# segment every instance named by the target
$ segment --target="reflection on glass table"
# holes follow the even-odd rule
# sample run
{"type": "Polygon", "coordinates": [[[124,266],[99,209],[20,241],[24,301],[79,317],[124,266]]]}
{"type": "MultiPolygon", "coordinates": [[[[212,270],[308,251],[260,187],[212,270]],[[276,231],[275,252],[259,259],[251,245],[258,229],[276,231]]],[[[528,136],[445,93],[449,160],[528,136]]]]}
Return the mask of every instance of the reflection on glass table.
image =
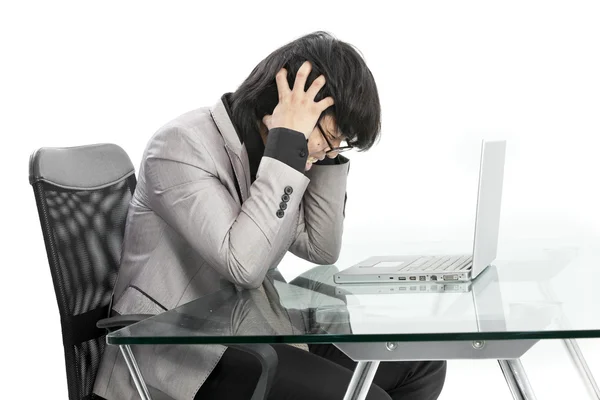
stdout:
{"type": "Polygon", "coordinates": [[[564,339],[600,337],[600,297],[594,285],[599,275],[597,264],[585,259],[563,263],[558,267],[541,263],[497,262],[469,284],[445,287],[409,286],[401,290],[397,283],[390,287],[339,285],[334,283],[332,276],[339,269],[334,266],[317,267],[287,283],[276,270],[270,272],[261,289],[240,291],[225,281],[217,292],[110,334],[106,340],[112,345],[165,344],[310,343],[333,343],[359,364],[347,393],[346,399],[363,398],[380,361],[403,360],[474,359],[498,359],[515,398],[535,398],[518,359],[540,339],[564,339]]]}

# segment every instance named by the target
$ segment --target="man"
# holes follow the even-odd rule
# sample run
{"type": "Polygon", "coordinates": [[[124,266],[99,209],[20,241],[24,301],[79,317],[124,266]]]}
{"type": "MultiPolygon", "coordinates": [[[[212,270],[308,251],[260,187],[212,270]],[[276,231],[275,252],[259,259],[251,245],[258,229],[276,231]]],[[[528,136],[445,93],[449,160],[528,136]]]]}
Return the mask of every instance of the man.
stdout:
{"type": "MultiPolygon", "coordinates": [[[[376,142],[380,131],[380,103],[373,75],[355,49],[325,33],[316,32],[289,43],[265,58],[234,93],[225,94],[215,106],[186,113],[161,128],[151,139],[144,154],[137,185],[129,210],[119,277],[114,292],[113,312],[121,314],[140,313],[159,313],[231,285],[244,289],[261,290],[267,272],[276,267],[288,250],[300,257],[317,264],[332,264],[337,260],[341,247],[349,160],[338,153],[354,148],[366,151],[376,142]]],[[[175,399],[240,399],[249,397],[259,376],[259,367],[247,354],[222,346],[137,346],[133,350],[147,384],[175,399]]],[[[274,346],[280,359],[277,374],[269,399],[326,399],[342,397],[352,374],[352,362],[331,346],[309,347],[274,346]]],[[[389,363],[390,367],[381,368],[375,381],[381,378],[387,387],[372,386],[368,399],[435,399],[441,390],[445,374],[445,363],[389,363]]],[[[123,361],[115,348],[109,348],[104,356],[95,386],[95,393],[109,399],[128,399],[136,395],[123,361]]]]}

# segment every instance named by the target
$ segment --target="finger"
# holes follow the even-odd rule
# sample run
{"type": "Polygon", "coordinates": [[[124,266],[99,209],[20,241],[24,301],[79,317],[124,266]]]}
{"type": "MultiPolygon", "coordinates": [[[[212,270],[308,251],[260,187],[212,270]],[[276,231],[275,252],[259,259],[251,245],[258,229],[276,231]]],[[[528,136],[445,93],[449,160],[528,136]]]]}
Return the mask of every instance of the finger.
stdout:
{"type": "Polygon", "coordinates": [[[283,96],[290,93],[291,91],[289,84],[287,80],[287,70],[283,67],[276,75],[276,81],[279,98],[281,100],[283,96]]]}
{"type": "Polygon", "coordinates": [[[322,112],[333,105],[334,105],[334,101],[333,97],[329,96],[316,103],[318,108],[320,112],[322,112]]]}
{"type": "Polygon", "coordinates": [[[315,79],[307,91],[307,95],[310,100],[314,100],[319,91],[325,84],[326,80],[324,76],[320,75],[319,77],[315,79]]]}
{"type": "Polygon", "coordinates": [[[294,91],[303,93],[307,78],[310,73],[312,69],[312,65],[306,60],[299,69],[296,74],[293,90],[294,91]]]}

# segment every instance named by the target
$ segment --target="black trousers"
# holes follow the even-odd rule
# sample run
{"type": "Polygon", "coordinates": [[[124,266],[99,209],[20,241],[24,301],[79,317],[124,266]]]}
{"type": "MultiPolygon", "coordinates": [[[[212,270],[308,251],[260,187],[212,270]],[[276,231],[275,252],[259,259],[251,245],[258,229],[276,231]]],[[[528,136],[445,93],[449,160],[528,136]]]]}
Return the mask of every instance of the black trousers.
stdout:
{"type": "MultiPolygon", "coordinates": [[[[291,346],[281,344],[273,346],[279,357],[278,368],[268,400],[330,400],[343,399],[356,364],[333,345],[309,345],[310,353],[291,346]]],[[[446,372],[446,361],[433,361],[431,362],[381,362],[368,395],[367,400],[434,400],[438,398],[444,384],[446,372]]],[[[228,348],[220,361],[195,396],[195,400],[241,400],[250,398],[261,372],[260,365],[256,358],[240,350],[228,348]]]]}

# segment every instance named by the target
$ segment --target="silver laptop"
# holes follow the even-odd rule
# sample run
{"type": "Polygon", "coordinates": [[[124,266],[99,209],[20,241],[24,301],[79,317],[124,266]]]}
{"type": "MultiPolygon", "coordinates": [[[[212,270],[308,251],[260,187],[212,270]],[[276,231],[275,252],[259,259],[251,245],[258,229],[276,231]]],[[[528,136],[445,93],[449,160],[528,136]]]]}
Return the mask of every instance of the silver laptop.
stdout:
{"type": "Polygon", "coordinates": [[[452,282],[469,281],[475,278],[496,258],[499,229],[506,145],[506,141],[487,141],[483,140],[482,144],[476,212],[473,253],[468,255],[458,255],[436,256],[429,255],[411,256],[380,256],[372,257],[334,275],[334,283],[359,283],[404,282],[408,283],[425,282],[452,282]]]}

